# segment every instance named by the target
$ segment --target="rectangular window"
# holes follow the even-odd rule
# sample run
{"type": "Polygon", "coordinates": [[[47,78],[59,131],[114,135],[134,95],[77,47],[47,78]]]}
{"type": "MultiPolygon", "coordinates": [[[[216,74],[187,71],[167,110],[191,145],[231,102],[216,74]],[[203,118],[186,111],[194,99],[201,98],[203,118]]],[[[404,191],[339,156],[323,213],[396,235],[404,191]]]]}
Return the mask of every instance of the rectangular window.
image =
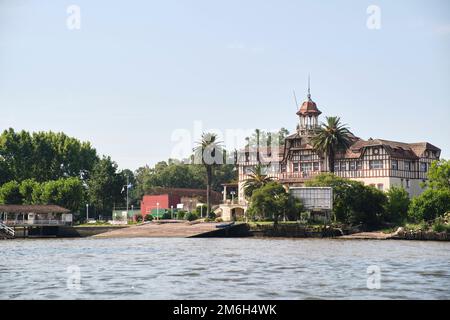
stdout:
{"type": "Polygon", "coordinates": [[[351,171],[355,171],[356,169],[356,163],[355,161],[351,161],[350,163],[350,167],[349,170],[351,171]]]}
{"type": "Polygon", "coordinates": [[[347,171],[347,162],[343,161],[341,163],[341,171],[347,171]]]}
{"type": "Polygon", "coordinates": [[[357,170],[362,170],[363,169],[363,165],[362,161],[357,161],[357,170]]]}
{"type": "Polygon", "coordinates": [[[312,160],[312,156],[310,155],[302,155],[301,158],[302,161],[308,161],[312,160]]]}
{"type": "Polygon", "coordinates": [[[422,162],[420,165],[421,167],[421,171],[423,172],[427,172],[428,170],[428,168],[427,163],[422,162]]]}
{"type": "Polygon", "coordinates": [[[315,171],[319,171],[320,169],[319,162],[314,162],[313,166],[313,170],[315,171]]]}
{"type": "Polygon", "coordinates": [[[406,179],[406,188],[410,188],[410,180],[408,179],[406,179]]]}
{"type": "Polygon", "coordinates": [[[411,163],[412,162],[406,161],[404,163],[404,170],[407,171],[411,171],[411,163]]]}
{"type": "Polygon", "coordinates": [[[369,165],[370,169],[383,169],[383,161],[381,160],[370,160],[369,165]]]}
{"type": "Polygon", "coordinates": [[[301,171],[305,172],[307,171],[311,171],[312,169],[312,163],[308,162],[309,163],[301,163],[301,171]]]}
{"type": "Polygon", "coordinates": [[[334,171],[340,171],[340,166],[339,162],[338,162],[334,164],[334,171]]]}
{"type": "Polygon", "coordinates": [[[398,170],[398,160],[392,160],[392,170],[398,170]]]}
{"type": "Polygon", "coordinates": [[[285,165],[284,163],[280,165],[280,168],[282,173],[286,172],[286,163],[285,165]]]}
{"type": "Polygon", "coordinates": [[[293,163],[293,172],[299,172],[299,164],[300,163],[297,162],[293,163]]]}

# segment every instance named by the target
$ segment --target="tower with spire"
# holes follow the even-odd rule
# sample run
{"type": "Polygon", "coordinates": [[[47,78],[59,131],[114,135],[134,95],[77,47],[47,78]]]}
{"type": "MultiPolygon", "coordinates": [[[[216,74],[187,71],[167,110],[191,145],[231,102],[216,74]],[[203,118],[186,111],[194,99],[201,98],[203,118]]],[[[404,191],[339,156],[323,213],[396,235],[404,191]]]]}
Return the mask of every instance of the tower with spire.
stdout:
{"type": "Polygon", "coordinates": [[[310,77],[308,77],[308,91],[307,98],[302,104],[296,114],[299,116],[299,120],[298,133],[303,136],[307,136],[311,135],[315,133],[319,126],[319,116],[322,112],[318,109],[316,104],[311,98],[310,81],[310,77]]]}

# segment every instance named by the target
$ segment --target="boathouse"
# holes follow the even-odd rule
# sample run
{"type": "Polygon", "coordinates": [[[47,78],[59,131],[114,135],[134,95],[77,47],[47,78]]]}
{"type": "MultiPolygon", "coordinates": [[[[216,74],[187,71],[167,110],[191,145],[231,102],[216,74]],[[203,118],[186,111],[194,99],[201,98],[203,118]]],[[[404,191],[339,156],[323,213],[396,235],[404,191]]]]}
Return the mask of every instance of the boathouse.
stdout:
{"type": "Polygon", "coordinates": [[[71,226],[73,220],[72,213],[68,209],[55,205],[0,205],[0,224],[16,231],[17,227],[23,236],[33,235],[48,236],[56,235],[59,227],[66,226],[71,226]]]}

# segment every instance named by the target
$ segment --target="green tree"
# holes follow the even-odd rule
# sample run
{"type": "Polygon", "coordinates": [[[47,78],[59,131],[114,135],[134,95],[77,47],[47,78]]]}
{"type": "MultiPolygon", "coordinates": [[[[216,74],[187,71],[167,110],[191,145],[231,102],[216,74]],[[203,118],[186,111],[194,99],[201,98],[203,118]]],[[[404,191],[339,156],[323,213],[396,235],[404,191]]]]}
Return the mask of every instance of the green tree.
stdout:
{"type": "Polygon", "coordinates": [[[67,177],[80,177],[86,180],[90,171],[95,163],[98,159],[96,152],[88,142],[81,142],[75,138],[69,137],[63,133],[45,132],[40,132],[30,133],[26,131],[17,132],[10,128],[4,131],[0,136],[0,175],[7,174],[9,178],[17,181],[21,181],[32,178],[39,182],[42,182],[67,177]]]}
{"type": "Polygon", "coordinates": [[[378,226],[382,221],[387,200],[386,196],[382,191],[370,186],[366,186],[360,182],[342,178],[330,173],[325,173],[317,176],[309,181],[306,182],[306,186],[313,187],[332,187],[334,197],[333,208],[333,212],[336,221],[352,224],[361,224],[368,228],[372,228],[378,226]]]}
{"type": "Polygon", "coordinates": [[[334,171],[334,161],[336,153],[346,149],[350,146],[351,142],[351,137],[352,135],[348,128],[343,124],[341,124],[339,117],[326,117],[326,123],[322,123],[316,135],[313,137],[312,142],[314,149],[318,152],[326,155],[328,159],[329,171],[333,173],[334,171]]]}
{"type": "Polygon", "coordinates": [[[39,194],[40,197],[39,203],[43,204],[49,204],[58,205],[68,209],[74,212],[78,211],[82,207],[83,193],[83,187],[81,182],[79,178],[71,177],[69,178],[64,178],[56,180],[47,181],[41,185],[41,189],[37,188],[34,189],[32,194],[33,200],[36,204],[37,200],[36,199],[39,194]]]}
{"type": "Polygon", "coordinates": [[[0,186],[7,182],[8,181],[12,180],[10,179],[12,178],[8,168],[7,165],[6,161],[0,155],[0,186]]]}
{"type": "Polygon", "coordinates": [[[388,222],[393,222],[400,223],[404,222],[407,218],[408,209],[410,204],[410,200],[408,192],[404,188],[392,186],[386,193],[388,200],[386,204],[384,220],[388,222]]]}
{"type": "Polygon", "coordinates": [[[419,222],[423,220],[428,221],[433,220],[449,211],[450,211],[450,189],[427,189],[419,196],[413,198],[409,207],[408,215],[411,220],[415,222],[419,222]]]}
{"type": "Polygon", "coordinates": [[[258,189],[256,189],[251,197],[250,206],[248,210],[249,214],[254,217],[265,218],[272,218],[275,226],[276,226],[281,216],[298,216],[303,209],[299,200],[292,197],[279,182],[272,181],[258,189]]]}
{"type": "Polygon", "coordinates": [[[22,196],[23,200],[23,204],[29,205],[35,203],[33,196],[33,194],[37,188],[40,188],[40,184],[33,179],[28,179],[23,181],[22,181],[19,188],[21,196],[22,196]]]}
{"type": "Polygon", "coordinates": [[[108,157],[104,156],[101,160],[97,162],[93,168],[87,183],[88,189],[88,195],[90,204],[94,207],[97,213],[101,213],[108,214],[112,211],[114,204],[119,205],[123,205],[124,203],[125,194],[121,192],[123,187],[126,183],[124,176],[118,172],[118,165],[108,157]]]}
{"type": "Polygon", "coordinates": [[[272,178],[263,173],[264,168],[261,164],[257,164],[254,168],[252,168],[250,173],[245,181],[243,185],[244,191],[244,193],[247,198],[251,198],[254,191],[264,186],[273,180],[272,179],[272,178]]]}
{"type": "Polygon", "coordinates": [[[13,180],[4,184],[0,187],[0,203],[3,204],[22,204],[23,199],[21,193],[20,194],[19,184],[18,182],[13,180]]]}
{"type": "Polygon", "coordinates": [[[194,149],[194,155],[195,163],[201,163],[205,167],[206,171],[207,203],[208,211],[208,217],[211,211],[211,192],[213,180],[214,168],[218,165],[223,165],[223,148],[221,142],[218,141],[218,136],[213,133],[203,133],[201,139],[198,143],[197,141],[197,145],[194,149]]]}
{"type": "Polygon", "coordinates": [[[442,159],[443,160],[431,162],[432,163],[427,174],[428,181],[424,184],[429,187],[435,189],[446,189],[450,190],[450,160],[446,160],[442,159]]]}

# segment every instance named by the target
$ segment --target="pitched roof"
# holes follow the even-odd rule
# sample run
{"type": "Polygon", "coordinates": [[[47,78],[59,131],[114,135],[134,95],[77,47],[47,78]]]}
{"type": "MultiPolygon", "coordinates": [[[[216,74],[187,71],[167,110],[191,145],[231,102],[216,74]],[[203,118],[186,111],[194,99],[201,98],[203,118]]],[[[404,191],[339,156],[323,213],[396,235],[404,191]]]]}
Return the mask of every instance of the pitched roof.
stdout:
{"type": "Polygon", "coordinates": [[[379,139],[370,139],[366,141],[359,139],[347,150],[345,157],[353,158],[358,157],[362,154],[361,153],[365,147],[376,146],[383,146],[392,157],[404,158],[411,159],[417,159],[422,156],[423,152],[426,150],[440,151],[440,149],[426,142],[416,143],[406,143],[394,141],[379,139]]]}
{"type": "Polygon", "coordinates": [[[39,214],[48,213],[70,213],[70,210],[67,209],[56,205],[0,205],[0,212],[13,213],[35,213],[39,214]]]}

